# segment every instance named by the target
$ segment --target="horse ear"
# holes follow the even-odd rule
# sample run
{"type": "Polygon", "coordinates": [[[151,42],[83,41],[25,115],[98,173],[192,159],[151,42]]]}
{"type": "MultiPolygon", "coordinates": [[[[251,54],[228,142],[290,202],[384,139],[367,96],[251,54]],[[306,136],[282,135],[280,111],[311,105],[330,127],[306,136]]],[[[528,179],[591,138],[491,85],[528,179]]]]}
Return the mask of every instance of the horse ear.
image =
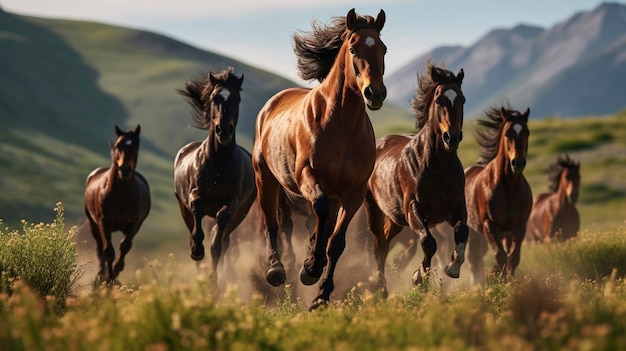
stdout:
{"type": "Polygon", "coordinates": [[[386,17],[385,11],[381,9],[376,19],[374,24],[377,29],[378,32],[380,33],[385,23],[386,17]]]}
{"type": "Polygon", "coordinates": [[[462,67],[458,72],[456,78],[459,85],[461,85],[464,77],[464,71],[462,67]]]}
{"type": "Polygon", "coordinates": [[[138,124],[134,131],[134,133],[138,136],[140,133],[140,129],[141,131],[140,125],[138,124]]]}
{"type": "Polygon", "coordinates": [[[209,81],[213,86],[217,84],[217,78],[213,75],[212,71],[210,74],[209,72],[209,81]]]}
{"type": "Polygon", "coordinates": [[[357,16],[354,8],[352,8],[348,13],[346,17],[346,26],[348,30],[352,30],[357,20],[357,16]]]}
{"type": "Polygon", "coordinates": [[[501,107],[500,114],[502,118],[502,119],[506,121],[508,119],[508,115],[507,110],[503,107],[501,107]]]}
{"type": "Polygon", "coordinates": [[[529,107],[526,107],[528,108],[524,111],[523,116],[525,119],[527,123],[529,117],[530,111],[529,107]]]}
{"type": "Polygon", "coordinates": [[[122,131],[118,126],[119,125],[115,125],[115,130],[116,136],[120,136],[123,132],[122,131]]]}
{"type": "Polygon", "coordinates": [[[430,75],[431,75],[431,79],[435,82],[441,82],[443,79],[442,75],[440,74],[440,70],[434,65],[432,65],[430,75]]]}
{"type": "Polygon", "coordinates": [[[244,78],[244,74],[242,73],[238,79],[238,84],[240,88],[241,88],[244,78]]]}

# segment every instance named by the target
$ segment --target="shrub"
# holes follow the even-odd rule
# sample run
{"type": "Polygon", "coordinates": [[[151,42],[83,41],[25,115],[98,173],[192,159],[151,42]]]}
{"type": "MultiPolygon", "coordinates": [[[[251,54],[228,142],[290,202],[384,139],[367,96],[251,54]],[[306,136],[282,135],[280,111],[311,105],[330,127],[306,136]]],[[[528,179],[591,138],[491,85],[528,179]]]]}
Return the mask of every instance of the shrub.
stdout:
{"type": "Polygon", "coordinates": [[[23,233],[12,231],[7,228],[0,230],[0,292],[11,294],[14,281],[19,279],[36,291],[43,297],[53,297],[56,301],[61,302],[68,296],[80,276],[81,271],[77,264],[77,254],[74,239],[76,232],[76,227],[65,232],[63,207],[59,202],[55,208],[56,217],[51,224],[30,224],[23,220],[23,233]]]}

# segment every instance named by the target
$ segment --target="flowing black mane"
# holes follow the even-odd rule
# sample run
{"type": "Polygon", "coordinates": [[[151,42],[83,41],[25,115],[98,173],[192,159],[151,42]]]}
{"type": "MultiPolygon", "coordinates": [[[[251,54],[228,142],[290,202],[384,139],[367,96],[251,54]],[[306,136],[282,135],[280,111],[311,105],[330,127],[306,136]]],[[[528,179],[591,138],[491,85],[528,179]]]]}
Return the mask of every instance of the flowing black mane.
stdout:
{"type": "Polygon", "coordinates": [[[212,93],[216,86],[227,86],[231,92],[241,92],[240,77],[233,74],[234,68],[230,67],[220,72],[211,72],[204,77],[196,80],[187,80],[184,85],[184,89],[176,90],[193,106],[193,111],[192,116],[195,122],[193,126],[200,129],[207,129],[211,126],[210,106],[212,93]],[[216,82],[215,84],[212,83],[210,77],[212,75],[216,82]]]}
{"type": "MultiPolygon", "coordinates": [[[[485,111],[486,119],[481,119],[477,120],[478,126],[476,133],[476,140],[480,147],[480,157],[478,161],[479,164],[487,164],[497,156],[500,139],[505,120],[501,117],[501,107],[493,107],[485,111]]],[[[519,114],[519,112],[515,111],[508,104],[503,108],[511,114],[519,114]]]]}
{"type": "Polygon", "coordinates": [[[416,128],[421,129],[427,122],[429,118],[428,114],[430,105],[432,104],[436,88],[440,84],[457,83],[457,76],[452,72],[443,67],[438,67],[432,64],[429,59],[424,70],[424,74],[418,74],[418,88],[416,91],[416,96],[410,100],[410,108],[416,119],[416,128]],[[437,75],[439,80],[435,81],[431,75],[433,69],[437,71],[437,75]]]}
{"type": "Polygon", "coordinates": [[[568,154],[563,157],[558,157],[557,161],[551,165],[549,171],[548,176],[549,184],[548,189],[549,187],[550,192],[557,192],[560,180],[561,174],[564,169],[568,169],[572,171],[578,172],[580,164],[572,160],[568,154]]]}
{"type": "MultiPolygon", "coordinates": [[[[302,32],[293,35],[294,43],[294,51],[297,57],[297,65],[300,77],[305,80],[310,80],[315,79],[321,82],[325,79],[334,63],[339,51],[346,37],[346,16],[332,17],[330,23],[325,25],[316,20],[311,21],[312,31],[308,32],[302,32]]],[[[367,27],[374,27],[375,18],[368,16],[359,16],[354,28],[359,29],[367,27]]]]}

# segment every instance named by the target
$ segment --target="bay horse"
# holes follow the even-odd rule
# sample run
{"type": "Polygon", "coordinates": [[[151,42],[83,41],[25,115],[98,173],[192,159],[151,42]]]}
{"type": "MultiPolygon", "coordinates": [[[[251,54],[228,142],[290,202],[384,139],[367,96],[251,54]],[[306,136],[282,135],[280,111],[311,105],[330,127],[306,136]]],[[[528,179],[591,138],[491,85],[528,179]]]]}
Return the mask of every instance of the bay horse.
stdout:
{"type": "Polygon", "coordinates": [[[525,236],[527,223],[532,207],[532,191],[523,173],[526,163],[529,133],[528,124],[530,109],[528,108],[522,113],[503,106],[499,108],[494,107],[486,111],[486,118],[478,120],[476,139],[480,149],[480,158],[477,164],[468,167],[465,171],[466,183],[465,192],[468,214],[468,224],[470,231],[468,254],[468,261],[471,269],[473,282],[483,284],[485,279],[483,257],[487,250],[487,242],[495,253],[496,262],[492,271],[506,277],[512,277],[520,261],[521,246],[525,236]]]}
{"type": "Polygon", "coordinates": [[[259,203],[265,219],[265,234],[268,252],[266,281],[275,287],[285,283],[286,276],[277,239],[279,228],[277,216],[279,195],[283,192],[306,200],[315,216],[315,227],[310,237],[310,246],[300,274],[302,284],[311,285],[320,281],[318,294],[311,305],[310,310],[327,304],[334,286],[333,277],[337,262],[346,245],[345,236],[348,225],[363,200],[375,158],[375,140],[373,128],[365,109],[380,110],[387,94],[383,82],[385,46],[379,37],[385,21],[385,14],[382,9],[375,20],[372,16],[358,16],[353,8],[344,17],[334,17],[331,23],[323,25],[313,21],[313,32],[294,34],[294,50],[297,56],[300,76],[305,80],[316,79],[321,83],[312,89],[297,87],[284,90],[271,97],[258,114],[253,152],[253,164],[255,172],[259,203]]]}
{"type": "Polygon", "coordinates": [[[529,224],[529,240],[539,242],[546,242],[554,239],[565,240],[576,236],[580,228],[580,217],[576,205],[578,197],[581,178],[580,171],[580,163],[574,162],[567,154],[566,156],[557,158],[556,162],[551,165],[548,176],[549,182],[549,192],[541,193],[535,197],[533,208],[530,215],[529,224]]]}
{"type": "Polygon", "coordinates": [[[374,235],[374,251],[377,264],[377,275],[384,297],[387,293],[384,273],[390,242],[405,226],[410,227],[419,237],[424,256],[421,266],[414,272],[412,280],[415,285],[420,283],[431,267],[431,260],[437,249],[437,244],[428,228],[445,221],[455,228],[454,234],[456,246],[450,262],[445,268],[446,275],[458,279],[461,265],[464,261],[464,254],[468,233],[464,186],[463,167],[457,155],[457,149],[462,138],[464,96],[461,90],[464,73],[462,69],[456,74],[448,70],[434,65],[429,61],[423,75],[418,75],[418,88],[415,96],[411,101],[411,108],[417,119],[416,126],[419,130],[415,135],[387,135],[378,140],[376,146],[376,163],[368,184],[368,190],[365,202],[368,226],[374,235]]]}
{"type": "Polygon", "coordinates": [[[180,149],[176,156],[174,164],[174,189],[183,219],[190,233],[190,254],[200,272],[200,261],[205,258],[203,219],[208,218],[210,229],[211,270],[213,281],[217,284],[217,268],[219,261],[230,245],[230,233],[242,222],[256,198],[256,189],[250,153],[236,143],[236,128],[238,120],[241,88],[244,74],[238,77],[233,74],[233,67],[217,72],[210,72],[206,78],[185,81],[184,89],[178,91],[193,107],[194,127],[207,130],[207,135],[204,140],[191,142],[180,149]]]}
{"type": "Polygon", "coordinates": [[[85,213],[90,225],[91,233],[96,243],[96,250],[100,268],[97,275],[97,281],[104,282],[108,284],[114,283],[120,272],[125,268],[125,257],[132,247],[132,240],[148,215],[151,207],[150,189],[147,180],[136,170],[139,146],[140,124],[133,130],[123,131],[115,124],[116,139],[111,144],[111,153],[112,163],[110,167],[101,167],[94,170],[87,176],[84,195],[85,213]],[[112,244],[111,235],[115,231],[121,231],[123,235],[120,244],[120,254],[114,264],[115,252],[112,244]]]}

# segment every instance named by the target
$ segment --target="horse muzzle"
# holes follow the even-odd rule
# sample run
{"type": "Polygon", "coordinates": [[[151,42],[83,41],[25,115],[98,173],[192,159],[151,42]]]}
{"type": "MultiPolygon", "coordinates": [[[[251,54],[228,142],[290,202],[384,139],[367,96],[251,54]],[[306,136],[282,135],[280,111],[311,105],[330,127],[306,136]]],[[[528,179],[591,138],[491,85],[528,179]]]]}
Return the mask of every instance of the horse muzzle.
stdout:
{"type": "Polygon", "coordinates": [[[124,179],[128,179],[132,175],[133,169],[132,167],[127,165],[123,165],[123,166],[118,167],[118,174],[120,178],[124,179]]]}
{"type": "Polygon", "coordinates": [[[523,171],[526,165],[526,159],[524,158],[515,158],[511,160],[510,164],[512,169],[515,174],[521,174],[523,171]]]}
{"type": "Polygon", "coordinates": [[[383,105],[383,103],[387,95],[387,90],[383,84],[381,89],[375,89],[369,86],[364,90],[363,94],[367,107],[371,110],[379,110],[383,105]]]}

